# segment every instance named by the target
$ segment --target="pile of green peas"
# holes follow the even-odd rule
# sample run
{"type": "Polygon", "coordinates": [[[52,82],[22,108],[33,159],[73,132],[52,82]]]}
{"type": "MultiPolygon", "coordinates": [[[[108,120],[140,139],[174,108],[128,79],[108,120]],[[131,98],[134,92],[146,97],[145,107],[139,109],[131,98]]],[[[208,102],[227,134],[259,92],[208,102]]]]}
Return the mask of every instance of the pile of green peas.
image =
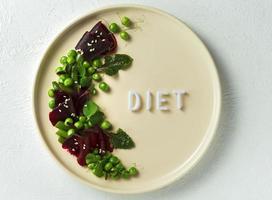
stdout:
{"type": "Polygon", "coordinates": [[[103,155],[100,155],[98,149],[96,149],[91,153],[87,154],[86,159],[86,163],[88,167],[92,172],[92,173],[98,177],[102,177],[114,179],[116,180],[121,178],[125,179],[129,179],[130,178],[138,175],[138,169],[135,167],[131,167],[127,170],[125,167],[121,162],[119,158],[113,155],[109,152],[107,152],[103,155]]]}
{"type": "MultiPolygon", "coordinates": [[[[123,31],[117,23],[111,23],[109,26],[109,30],[113,33],[119,33],[120,38],[126,41],[130,39],[130,35],[124,30],[123,31]]],[[[132,22],[127,16],[123,16],[121,19],[121,23],[126,27],[130,27],[132,26],[132,22]]]]}
{"type": "Polygon", "coordinates": [[[102,77],[100,73],[98,73],[97,68],[102,67],[103,63],[102,59],[98,58],[95,59],[90,62],[86,61],[80,53],[73,49],[68,51],[67,55],[61,57],[60,62],[62,66],[57,67],[55,71],[59,78],[57,82],[55,80],[52,84],[54,87],[48,90],[48,96],[52,98],[49,101],[49,108],[54,109],[56,106],[54,97],[55,95],[55,91],[61,88],[62,89],[67,91],[71,91],[76,87],[84,87],[89,86],[92,95],[96,95],[98,91],[94,86],[94,84],[91,85],[91,81],[93,80],[98,83],[98,88],[104,92],[110,92],[110,86],[106,82],[102,81],[102,77]],[[78,71],[80,66],[83,66],[84,76],[80,76],[78,71]],[[76,72],[67,72],[67,69],[76,66],[76,72]],[[75,75],[71,73],[77,73],[75,75]]]}
{"type": "MultiPolygon", "coordinates": [[[[70,118],[66,118],[64,122],[63,121],[59,121],[55,126],[59,130],[55,133],[59,136],[58,141],[61,143],[63,143],[65,139],[76,133],[78,131],[82,129],[87,129],[93,126],[93,124],[84,116],[78,116],[80,117],[75,117],[75,120],[69,117],[70,118]]],[[[112,128],[112,124],[108,121],[107,120],[103,120],[100,125],[100,127],[104,130],[108,130],[112,128]]]]}

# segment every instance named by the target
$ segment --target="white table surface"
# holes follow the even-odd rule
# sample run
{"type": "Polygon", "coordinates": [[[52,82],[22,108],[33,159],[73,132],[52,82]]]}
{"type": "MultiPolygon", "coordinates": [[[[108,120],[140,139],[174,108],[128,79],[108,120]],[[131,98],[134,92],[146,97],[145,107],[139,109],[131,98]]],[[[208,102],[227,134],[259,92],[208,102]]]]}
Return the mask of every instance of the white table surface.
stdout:
{"type": "Polygon", "coordinates": [[[242,200],[270,199],[272,195],[272,84],[272,11],[272,0],[259,1],[255,0],[240,1],[230,0],[143,0],[125,1],[103,0],[0,0],[0,121],[1,133],[0,146],[0,199],[55,199],[59,200],[90,199],[98,200],[103,199],[123,200],[140,199],[195,199],[223,200],[236,199],[242,200]],[[208,46],[217,64],[223,87],[223,111],[219,130],[214,142],[208,152],[199,165],[190,172],[185,178],[166,188],[148,194],[126,196],[106,193],[93,189],[70,176],[57,164],[47,151],[42,142],[35,127],[32,111],[32,86],[35,73],[40,59],[47,46],[52,40],[70,21],[94,8],[115,3],[135,3],[144,4],[160,8],[180,18],[196,31],[208,46]]]}

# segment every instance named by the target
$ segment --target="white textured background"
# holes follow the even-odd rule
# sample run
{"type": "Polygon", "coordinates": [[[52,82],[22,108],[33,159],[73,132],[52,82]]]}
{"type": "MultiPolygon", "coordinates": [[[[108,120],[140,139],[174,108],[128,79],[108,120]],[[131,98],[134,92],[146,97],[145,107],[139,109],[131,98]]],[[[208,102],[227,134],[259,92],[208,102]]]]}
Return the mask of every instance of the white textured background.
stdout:
{"type": "Polygon", "coordinates": [[[69,200],[80,199],[111,199],[115,200],[150,199],[223,200],[236,199],[255,200],[272,198],[272,67],[272,0],[266,0],[170,0],[143,0],[125,1],[103,0],[0,0],[0,137],[0,199],[45,199],[69,200]],[[198,166],[191,171],[185,178],[162,190],[141,195],[125,196],[106,193],[95,190],[69,176],[50,156],[39,137],[35,128],[31,105],[33,79],[40,59],[44,51],[55,35],[59,32],[75,18],[99,6],[112,4],[129,2],[150,5],[163,9],[183,20],[198,33],[207,45],[216,61],[223,85],[223,111],[219,131],[212,147],[198,166]]]}

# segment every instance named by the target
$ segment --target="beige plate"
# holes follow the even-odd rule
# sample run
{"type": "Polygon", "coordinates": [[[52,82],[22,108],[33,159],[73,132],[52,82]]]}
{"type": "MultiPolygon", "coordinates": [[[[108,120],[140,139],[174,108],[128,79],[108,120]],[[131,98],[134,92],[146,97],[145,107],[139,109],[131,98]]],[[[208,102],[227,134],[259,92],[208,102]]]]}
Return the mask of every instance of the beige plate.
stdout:
{"type": "Polygon", "coordinates": [[[107,7],[92,12],[75,21],[59,34],[47,50],[40,64],[37,74],[34,90],[34,111],[39,131],[49,150],[58,162],[72,174],[95,188],[116,193],[139,193],[149,191],[163,187],[181,177],[193,167],[200,159],[209,145],[215,133],[220,113],[221,97],[219,80],[215,65],[207,49],[196,35],[183,23],[174,17],[156,9],[141,6],[124,5],[120,6],[107,7]],[[128,16],[136,22],[137,28],[128,31],[132,38],[130,42],[123,42],[117,34],[118,44],[118,53],[125,53],[131,55],[134,59],[134,63],[128,70],[120,72],[118,77],[105,76],[104,80],[111,86],[112,90],[109,94],[101,92],[95,99],[115,127],[121,127],[133,138],[136,144],[136,148],[129,150],[115,150],[114,153],[119,156],[126,166],[136,164],[140,171],[140,176],[129,180],[111,181],[97,178],[85,168],[78,165],[75,157],[63,150],[57,140],[54,127],[49,123],[48,116],[49,111],[47,91],[51,86],[51,81],[58,79],[54,72],[55,67],[59,65],[59,58],[70,49],[74,47],[85,31],[90,29],[100,20],[106,22],[120,22],[119,16],[128,16]],[[173,89],[184,89],[188,91],[188,95],[184,99],[184,111],[176,110],[175,97],[171,95],[167,97],[168,101],[169,112],[164,112],[154,109],[150,112],[143,109],[136,113],[128,110],[127,94],[129,90],[134,90],[141,94],[143,102],[145,99],[145,92],[149,89],[154,95],[158,89],[172,92],[173,89]]]}

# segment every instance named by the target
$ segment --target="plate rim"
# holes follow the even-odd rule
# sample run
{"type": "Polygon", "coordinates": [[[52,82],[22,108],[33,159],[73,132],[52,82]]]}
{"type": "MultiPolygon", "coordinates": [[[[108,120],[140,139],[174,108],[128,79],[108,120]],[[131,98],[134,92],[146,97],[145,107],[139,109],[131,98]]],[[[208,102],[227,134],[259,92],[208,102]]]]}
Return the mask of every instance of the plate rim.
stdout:
{"type": "Polygon", "coordinates": [[[139,4],[114,4],[112,5],[100,6],[96,8],[90,10],[84,14],[76,17],[72,20],[59,32],[53,38],[49,43],[49,45],[44,49],[38,64],[38,68],[34,74],[35,75],[34,82],[32,90],[32,111],[35,123],[36,129],[39,133],[40,138],[43,144],[46,148],[51,158],[63,168],[71,175],[82,182],[98,190],[112,193],[121,194],[136,194],[149,192],[163,188],[173,183],[182,178],[193,168],[197,165],[204,156],[211,145],[217,131],[220,119],[222,108],[222,91],[220,79],[218,71],[214,60],[209,50],[205,44],[196,32],[189,26],[184,22],[175,16],[161,9],[145,5],[139,4]],[[199,146],[187,161],[183,164],[186,168],[182,170],[178,169],[179,173],[177,173],[174,177],[166,179],[168,181],[165,181],[160,184],[152,185],[152,187],[131,190],[127,191],[118,189],[109,188],[105,188],[95,184],[89,182],[81,178],[64,166],[60,160],[55,157],[54,153],[50,149],[44,138],[40,127],[37,118],[36,107],[37,84],[41,69],[42,64],[47,56],[49,51],[59,38],[73,26],[86,18],[96,14],[100,12],[106,11],[112,9],[117,9],[119,8],[135,8],[142,9],[160,14],[173,20],[178,24],[182,24],[186,26],[196,37],[207,52],[213,66],[210,66],[211,71],[213,78],[213,83],[215,86],[214,91],[214,95],[213,99],[215,99],[214,107],[213,116],[208,127],[208,130],[212,123],[212,127],[209,134],[205,137],[208,137],[199,146]],[[203,149],[201,151],[197,150],[201,148],[203,149]]]}

